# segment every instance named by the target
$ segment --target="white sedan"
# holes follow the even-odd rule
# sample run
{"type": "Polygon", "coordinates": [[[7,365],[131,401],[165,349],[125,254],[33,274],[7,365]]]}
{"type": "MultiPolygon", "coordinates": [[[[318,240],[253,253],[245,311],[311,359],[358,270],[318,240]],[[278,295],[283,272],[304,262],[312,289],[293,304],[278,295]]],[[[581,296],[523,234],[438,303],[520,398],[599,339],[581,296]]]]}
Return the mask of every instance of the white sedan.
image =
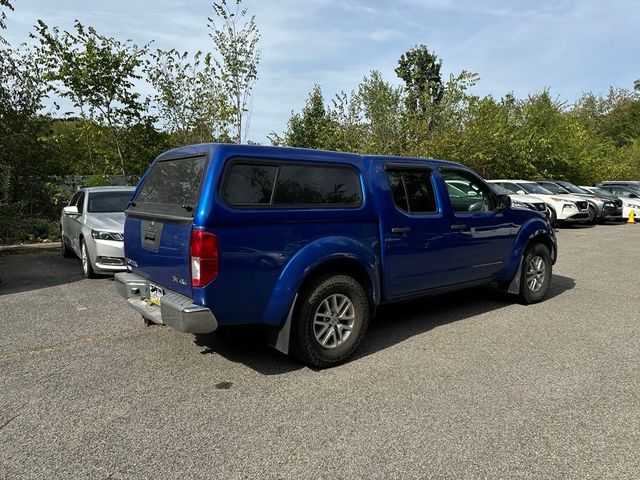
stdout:
{"type": "Polygon", "coordinates": [[[582,222],[589,219],[589,204],[585,199],[577,196],[569,195],[555,195],[535,182],[526,180],[489,180],[489,183],[496,184],[515,194],[524,195],[530,195],[545,202],[549,209],[549,220],[552,225],[562,222],[582,222]]]}
{"type": "Polygon", "coordinates": [[[124,211],[127,206],[135,187],[89,187],[80,190],[74,194],[67,206],[63,208],[60,221],[61,231],[61,249],[64,257],[72,257],[76,255],[81,258],[84,277],[91,278],[97,273],[110,273],[126,270],[124,255],[124,224],[125,216],[124,211]]]}

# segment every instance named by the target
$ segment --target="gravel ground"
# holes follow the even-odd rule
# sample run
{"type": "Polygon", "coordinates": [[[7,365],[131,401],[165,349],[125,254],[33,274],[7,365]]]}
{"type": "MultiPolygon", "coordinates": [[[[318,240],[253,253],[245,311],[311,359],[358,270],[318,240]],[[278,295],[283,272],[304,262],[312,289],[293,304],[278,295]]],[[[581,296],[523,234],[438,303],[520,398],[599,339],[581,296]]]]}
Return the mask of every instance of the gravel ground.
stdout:
{"type": "Polygon", "coordinates": [[[343,366],[316,372],[266,347],[264,333],[256,328],[227,329],[205,337],[180,334],[164,327],[144,327],[140,318],[117,296],[111,279],[83,280],[79,260],[67,260],[52,252],[0,257],[0,478],[177,478],[308,478],[427,479],[508,478],[638,479],[640,474],[640,325],[637,303],[640,280],[640,226],[610,225],[593,228],[572,228],[559,231],[560,255],[549,300],[524,308],[490,288],[476,289],[381,309],[356,359],[343,366]]]}

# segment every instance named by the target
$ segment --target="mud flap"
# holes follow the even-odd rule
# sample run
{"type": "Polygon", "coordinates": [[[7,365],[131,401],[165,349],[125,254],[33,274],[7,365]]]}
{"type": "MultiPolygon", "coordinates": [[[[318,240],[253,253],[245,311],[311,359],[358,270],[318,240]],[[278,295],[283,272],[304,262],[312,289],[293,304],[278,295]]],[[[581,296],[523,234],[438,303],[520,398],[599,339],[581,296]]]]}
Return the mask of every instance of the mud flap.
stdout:
{"type": "Polygon", "coordinates": [[[284,324],[278,329],[274,327],[271,330],[269,334],[269,340],[268,342],[269,346],[285,354],[289,354],[289,348],[291,329],[292,319],[298,295],[296,294],[284,324]]]}
{"type": "Polygon", "coordinates": [[[518,269],[514,277],[510,283],[507,291],[510,294],[516,294],[516,295],[520,293],[521,279],[522,270],[524,259],[524,253],[520,261],[518,269]]]}

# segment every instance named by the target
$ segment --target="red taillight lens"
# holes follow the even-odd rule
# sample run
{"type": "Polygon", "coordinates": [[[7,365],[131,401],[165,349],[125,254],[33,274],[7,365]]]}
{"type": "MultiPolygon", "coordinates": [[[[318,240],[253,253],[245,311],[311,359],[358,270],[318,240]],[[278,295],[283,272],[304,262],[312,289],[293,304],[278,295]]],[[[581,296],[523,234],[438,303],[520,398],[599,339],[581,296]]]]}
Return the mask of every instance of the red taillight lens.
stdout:
{"type": "Polygon", "coordinates": [[[204,287],[214,279],[218,274],[218,254],[219,252],[217,236],[212,233],[201,230],[193,229],[191,235],[190,253],[191,259],[191,279],[192,287],[204,287]]]}

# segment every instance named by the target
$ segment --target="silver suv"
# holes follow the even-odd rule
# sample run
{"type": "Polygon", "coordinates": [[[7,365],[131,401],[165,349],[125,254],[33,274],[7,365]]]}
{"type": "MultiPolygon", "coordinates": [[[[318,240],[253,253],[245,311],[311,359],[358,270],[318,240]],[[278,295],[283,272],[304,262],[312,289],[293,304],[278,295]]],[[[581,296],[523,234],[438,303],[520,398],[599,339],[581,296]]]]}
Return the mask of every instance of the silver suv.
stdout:
{"type": "Polygon", "coordinates": [[[61,250],[64,257],[72,257],[76,255],[82,260],[82,266],[85,277],[91,278],[97,273],[110,273],[127,270],[124,259],[124,213],[135,187],[121,187],[94,187],[84,188],[75,193],[67,206],[63,208],[60,221],[61,231],[61,250]]]}

